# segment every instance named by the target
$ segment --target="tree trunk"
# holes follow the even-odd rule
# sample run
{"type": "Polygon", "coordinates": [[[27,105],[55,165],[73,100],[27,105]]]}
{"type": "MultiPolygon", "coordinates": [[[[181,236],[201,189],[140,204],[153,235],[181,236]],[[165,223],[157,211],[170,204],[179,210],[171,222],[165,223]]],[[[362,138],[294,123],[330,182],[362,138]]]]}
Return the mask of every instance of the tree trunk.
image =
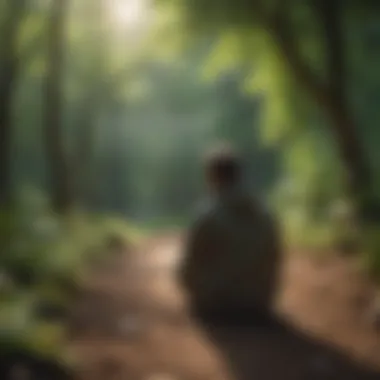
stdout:
{"type": "Polygon", "coordinates": [[[88,94],[84,97],[83,102],[79,110],[78,123],[77,127],[78,133],[78,137],[76,151],[73,164],[75,168],[75,194],[82,205],[90,207],[94,204],[94,190],[96,187],[96,177],[92,171],[91,163],[94,158],[94,153],[96,141],[96,120],[101,112],[109,107],[109,103],[113,93],[119,89],[121,85],[130,80],[136,73],[138,67],[132,67],[127,66],[116,73],[101,80],[90,87],[88,94]]]}
{"type": "Polygon", "coordinates": [[[342,103],[338,100],[331,99],[329,103],[325,105],[325,110],[330,122],[332,131],[334,134],[342,162],[345,168],[345,176],[347,189],[352,198],[360,203],[366,198],[371,195],[371,189],[372,181],[369,164],[361,140],[358,135],[358,128],[351,113],[348,109],[347,105],[342,103]]]}
{"type": "Polygon", "coordinates": [[[8,3],[8,13],[5,19],[5,23],[1,32],[2,36],[1,40],[0,65],[0,208],[5,207],[10,204],[12,196],[11,171],[12,119],[11,121],[12,106],[12,102],[18,76],[18,71],[19,61],[17,55],[17,41],[19,28],[24,14],[26,2],[25,0],[14,0],[8,3]]]}
{"type": "MultiPolygon", "coordinates": [[[[358,203],[360,209],[363,198],[369,195],[371,183],[370,169],[363,146],[358,135],[358,128],[349,109],[345,91],[346,81],[343,64],[345,60],[341,26],[339,8],[334,8],[325,13],[326,9],[319,9],[319,13],[326,44],[327,60],[326,64],[328,73],[326,83],[315,75],[300,55],[297,44],[292,34],[287,15],[282,13],[276,18],[266,20],[267,24],[280,51],[286,60],[291,71],[299,84],[304,87],[325,113],[330,125],[346,174],[346,186],[349,196],[358,203]]],[[[321,0],[325,5],[325,0],[321,0]]]]}
{"type": "Polygon", "coordinates": [[[342,0],[330,1],[332,0],[315,0],[314,6],[322,28],[325,45],[326,57],[327,79],[327,86],[331,96],[330,102],[326,105],[329,116],[341,154],[342,160],[346,165],[348,185],[352,192],[359,198],[367,197],[370,190],[372,180],[369,166],[368,159],[358,132],[359,129],[349,109],[347,68],[347,61],[346,44],[344,28],[345,6],[342,0]]]}
{"type": "Polygon", "coordinates": [[[47,157],[50,167],[49,175],[52,207],[55,212],[62,213],[68,212],[72,205],[72,192],[70,180],[69,166],[65,152],[64,144],[63,121],[63,77],[65,37],[67,13],[69,4],[67,0],[54,0],[51,6],[51,10],[48,34],[48,45],[47,70],[45,94],[45,140],[47,157]]]}
{"type": "Polygon", "coordinates": [[[84,99],[79,110],[78,124],[76,128],[78,132],[77,141],[77,145],[73,164],[75,168],[75,178],[73,178],[75,185],[75,196],[79,203],[86,209],[91,208],[94,190],[96,187],[94,183],[93,162],[94,158],[96,129],[96,120],[99,115],[98,111],[102,105],[96,101],[100,98],[91,93],[84,99]]]}

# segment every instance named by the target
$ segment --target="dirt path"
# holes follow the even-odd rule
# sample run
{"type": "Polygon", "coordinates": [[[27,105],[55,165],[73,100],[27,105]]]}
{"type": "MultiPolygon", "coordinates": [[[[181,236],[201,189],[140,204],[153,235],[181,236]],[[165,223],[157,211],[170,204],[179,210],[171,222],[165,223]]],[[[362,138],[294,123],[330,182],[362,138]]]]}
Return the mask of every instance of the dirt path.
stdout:
{"type": "Polygon", "coordinates": [[[162,236],[146,243],[141,251],[119,257],[114,264],[95,273],[76,308],[72,326],[72,347],[79,364],[78,380],[252,380],[307,380],[322,379],[353,380],[380,379],[380,367],[377,373],[373,367],[380,366],[380,335],[375,334],[366,314],[367,298],[371,289],[348,262],[340,259],[331,259],[319,263],[306,258],[293,257],[286,262],[284,272],[284,284],[279,303],[279,312],[291,320],[296,327],[280,333],[252,331],[239,332],[228,330],[209,331],[195,325],[187,316],[184,299],[175,285],[173,274],[178,257],[180,239],[176,236],[162,236]],[[373,372],[363,369],[372,365],[373,372]]]}

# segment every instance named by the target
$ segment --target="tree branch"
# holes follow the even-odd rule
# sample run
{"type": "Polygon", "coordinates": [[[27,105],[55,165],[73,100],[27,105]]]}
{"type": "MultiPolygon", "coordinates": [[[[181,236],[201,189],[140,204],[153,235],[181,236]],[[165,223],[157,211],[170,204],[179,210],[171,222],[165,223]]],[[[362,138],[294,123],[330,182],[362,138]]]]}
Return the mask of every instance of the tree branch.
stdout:
{"type": "Polygon", "coordinates": [[[347,186],[350,193],[353,197],[361,196],[369,191],[370,185],[370,172],[365,153],[358,137],[356,125],[352,117],[344,95],[345,86],[344,61],[342,35],[340,31],[339,8],[334,9],[335,14],[324,17],[325,27],[328,26],[328,33],[332,33],[332,40],[327,42],[329,57],[328,65],[329,69],[329,83],[325,83],[316,76],[300,54],[296,41],[293,35],[288,14],[290,8],[281,7],[281,11],[270,14],[263,12],[265,8],[257,6],[261,2],[256,2],[256,11],[260,12],[263,24],[270,32],[277,46],[288,64],[289,68],[300,85],[302,85],[325,112],[327,117],[331,123],[331,129],[335,137],[340,155],[347,174],[347,186]]]}
{"type": "Polygon", "coordinates": [[[299,83],[304,86],[307,90],[321,106],[325,106],[329,99],[329,93],[328,89],[313,72],[301,55],[298,48],[297,43],[293,35],[288,13],[289,9],[282,4],[274,14],[267,16],[264,22],[266,27],[271,35],[293,74],[299,83]]]}

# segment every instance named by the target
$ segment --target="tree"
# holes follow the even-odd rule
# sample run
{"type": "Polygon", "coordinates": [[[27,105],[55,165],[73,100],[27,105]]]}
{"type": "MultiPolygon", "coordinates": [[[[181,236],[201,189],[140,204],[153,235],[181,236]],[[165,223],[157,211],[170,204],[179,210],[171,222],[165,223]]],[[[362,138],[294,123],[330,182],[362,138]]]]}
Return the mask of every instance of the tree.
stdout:
{"type": "MultiPolygon", "coordinates": [[[[248,1],[244,0],[223,2],[198,0],[194,1],[183,0],[190,22],[196,23],[198,33],[202,30],[201,25],[205,26],[207,32],[226,31],[240,35],[241,41],[250,42],[244,46],[247,51],[258,46],[251,43],[255,36],[268,35],[275,51],[283,60],[296,85],[309,95],[312,102],[323,110],[346,173],[346,187],[351,197],[363,206],[364,198],[372,195],[372,177],[366,152],[360,137],[358,124],[352,112],[348,91],[349,81],[348,75],[349,59],[347,41],[347,29],[344,25],[349,17],[354,13],[367,10],[375,10],[373,2],[367,1],[315,0],[275,0],[271,1],[257,0],[248,1]],[[314,57],[310,57],[310,46],[315,47],[314,57]]],[[[258,50],[244,53],[255,67],[258,63],[258,50]]],[[[295,96],[299,101],[303,95],[295,96]]],[[[309,113],[309,123],[313,117],[309,113]]],[[[268,43],[264,49],[271,48],[268,43]]]]}
{"type": "Polygon", "coordinates": [[[26,6],[26,0],[17,0],[6,3],[5,8],[5,15],[1,31],[0,52],[0,207],[8,205],[11,200],[12,195],[11,174],[11,168],[12,122],[11,117],[13,96],[16,88],[20,63],[17,54],[18,47],[17,45],[20,25],[23,19],[26,6]]]}
{"type": "Polygon", "coordinates": [[[64,55],[66,36],[66,24],[69,4],[69,0],[56,0],[51,2],[51,11],[49,20],[48,35],[47,71],[46,75],[45,92],[45,138],[46,150],[49,167],[49,175],[52,206],[53,210],[59,213],[69,210],[73,203],[69,164],[65,152],[63,128],[63,107],[64,95],[63,91],[64,55]]]}
{"type": "MultiPolygon", "coordinates": [[[[96,183],[92,168],[96,147],[96,125],[102,113],[108,114],[111,120],[115,115],[115,108],[113,102],[113,97],[131,78],[137,71],[137,65],[126,65],[126,67],[113,74],[100,75],[92,80],[91,85],[87,86],[86,92],[80,102],[77,114],[76,130],[77,130],[76,152],[72,163],[76,173],[74,180],[76,185],[76,195],[79,202],[83,205],[87,203],[91,204],[91,199],[94,198],[93,194],[96,183]]],[[[116,165],[122,165],[119,161],[116,165]]]]}

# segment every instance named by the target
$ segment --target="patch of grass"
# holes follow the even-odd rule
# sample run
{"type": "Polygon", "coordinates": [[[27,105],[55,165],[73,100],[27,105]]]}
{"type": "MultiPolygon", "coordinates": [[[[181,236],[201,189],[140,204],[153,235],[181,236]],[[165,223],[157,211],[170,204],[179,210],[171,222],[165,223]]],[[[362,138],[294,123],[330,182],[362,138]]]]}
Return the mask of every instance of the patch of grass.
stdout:
{"type": "Polygon", "coordinates": [[[144,237],[148,234],[148,228],[118,217],[107,217],[99,218],[98,222],[94,226],[95,230],[92,232],[98,232],[100,239],[104,239],[108,236],[115,235],[133,244],[139,244],[144,237]]]}
{"type": "Polygon", "coordinates": [[[161,218],[155,218],[150,220],[146,220],[139,223],[137,225],[140,230],[152,232],[162,231],[175,228],[182,229],[188,226],[189,222],[186,218],[176,217],[163,217],[161,218]]]}
{"type": "Polygon", "coordinates": [[[283,233],[283,238],[288,249],[298,248],[309,249],[316,249],[321,250],[330,248],[335,244],[336,238],[336,231],[332,224],[326,222],[318,223],[309,221],[305,219],[289,216],[281,218],[281,222],[283,233]]]}

